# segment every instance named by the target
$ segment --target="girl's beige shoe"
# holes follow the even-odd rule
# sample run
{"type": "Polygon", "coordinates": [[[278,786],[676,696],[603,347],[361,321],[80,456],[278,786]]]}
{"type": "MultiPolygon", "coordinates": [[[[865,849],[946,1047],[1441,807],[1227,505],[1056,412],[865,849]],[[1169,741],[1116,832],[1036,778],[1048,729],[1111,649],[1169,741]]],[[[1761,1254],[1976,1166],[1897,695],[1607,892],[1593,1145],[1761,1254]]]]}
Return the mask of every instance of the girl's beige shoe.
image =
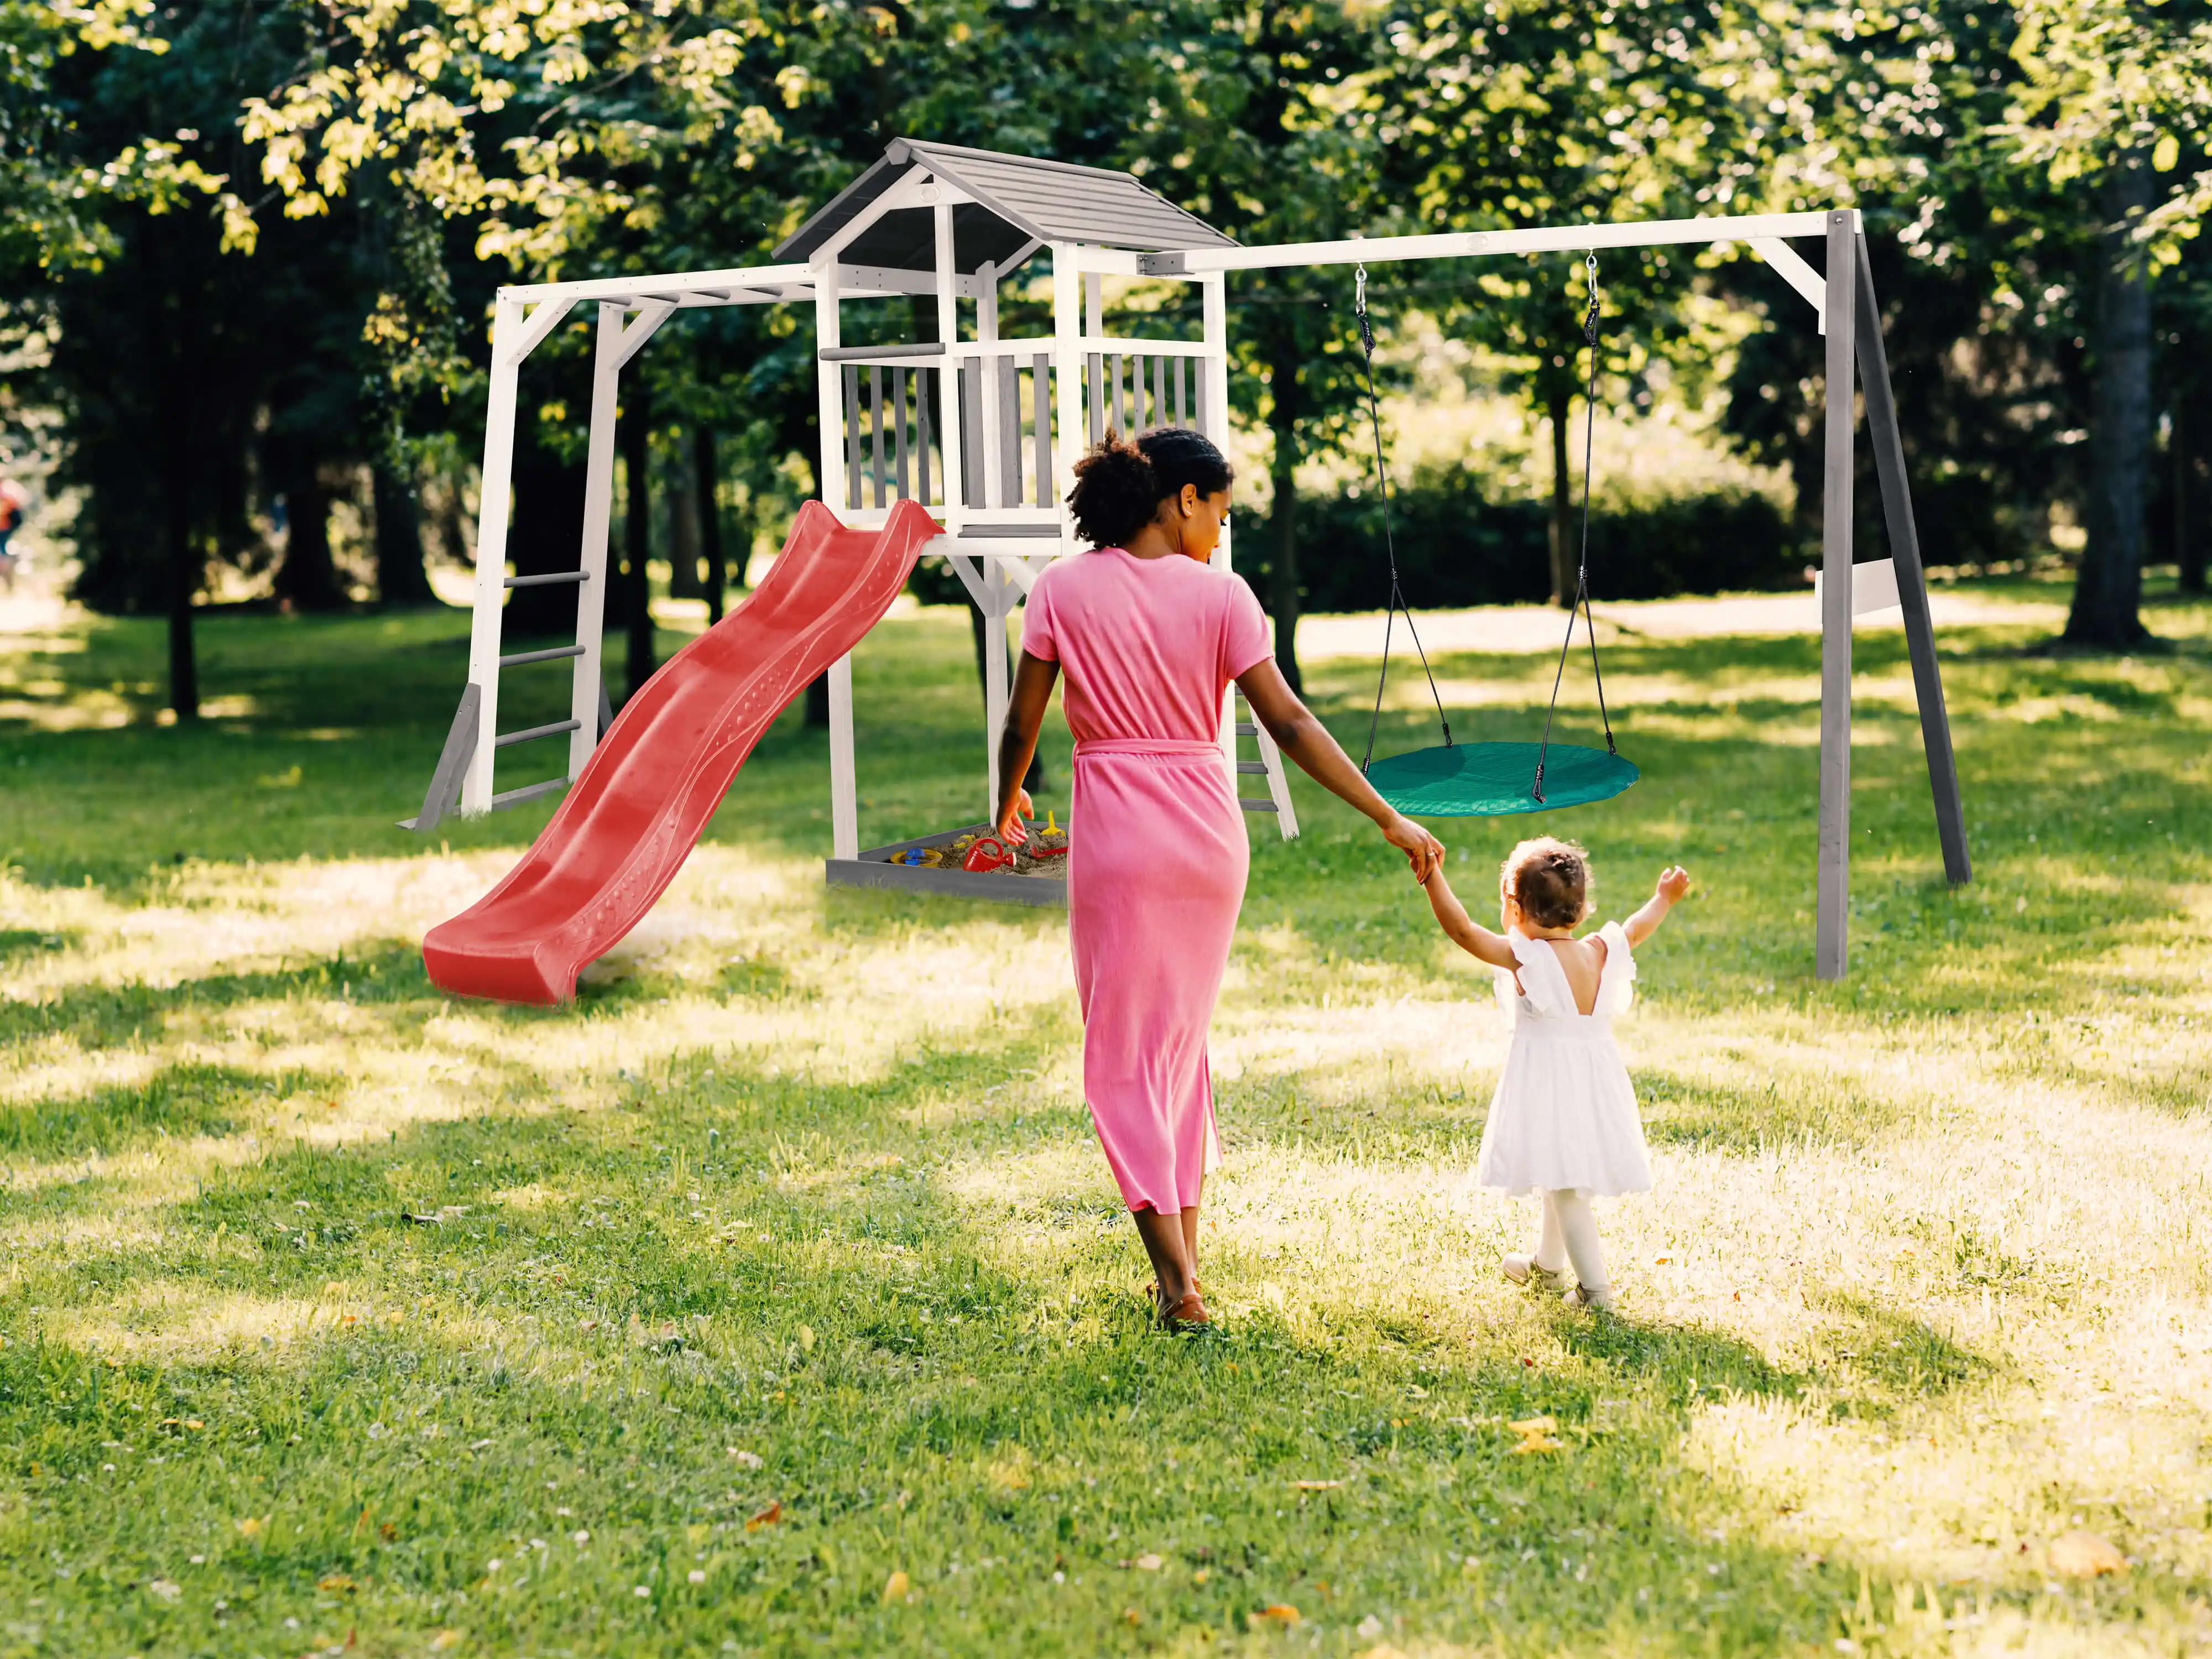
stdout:
{"type": "Polygon", "coordinates": [[[1509,1279],[1517,1285],[1528,1285],[1534,1279],[1539,1289],[1558,1291],[1566,1289],[1571,1281],[1565,1271],[1555,1272],[1540,1268],[1531,1254],[1505,1254],[1501,1259],[1502,1270],[1509,1279]]]}

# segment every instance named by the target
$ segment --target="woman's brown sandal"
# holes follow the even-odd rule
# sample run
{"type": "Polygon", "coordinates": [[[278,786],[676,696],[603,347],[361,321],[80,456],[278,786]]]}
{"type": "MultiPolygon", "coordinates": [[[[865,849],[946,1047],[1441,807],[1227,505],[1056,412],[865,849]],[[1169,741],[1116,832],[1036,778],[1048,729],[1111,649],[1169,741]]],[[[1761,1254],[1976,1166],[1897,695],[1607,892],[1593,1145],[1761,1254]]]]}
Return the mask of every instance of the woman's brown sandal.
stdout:
{"type": "Polygon", "coordinates": [[[1212,1322],[1198,1291],[1194,1288],[1177,1301],[1172,1308],[1160,1307],[1159,1318],[1162,1328],[1171,1333],[1204,1330],[1211,1328],[1212,1322]]]}

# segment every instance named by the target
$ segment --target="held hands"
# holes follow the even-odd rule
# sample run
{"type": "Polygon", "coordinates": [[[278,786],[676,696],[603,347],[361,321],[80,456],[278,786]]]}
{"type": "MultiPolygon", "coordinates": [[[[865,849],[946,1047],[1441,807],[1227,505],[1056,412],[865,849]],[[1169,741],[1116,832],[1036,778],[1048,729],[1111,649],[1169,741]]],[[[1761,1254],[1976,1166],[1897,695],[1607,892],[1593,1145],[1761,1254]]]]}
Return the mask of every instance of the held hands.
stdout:
{"type": "Polygon", "coordinates": [[[1673,865],[1662,872],[1655,886],[1655,896],[1670,906],[1686,896],[1692,888],[1692,878],[1685,868],[1673,865]]]}
{"type": "Polygon", "coordinates": [[[1034,819],[1034,810],[1030,796],[1025,789],[1018,789],[996,828],[997,836],[1010,848],[1024,844],[1028,837],[1019,821],[1024,818],[1034,819]]]}
{"type": "Polygon", "coordinates": [[[1445,849],[1432,834],[1401,815],[1395,814],[1381,826],[1385,839],[1407,856],[1414,880],[1425,884],[1432,872],[1441,869],[1445,849]]]}

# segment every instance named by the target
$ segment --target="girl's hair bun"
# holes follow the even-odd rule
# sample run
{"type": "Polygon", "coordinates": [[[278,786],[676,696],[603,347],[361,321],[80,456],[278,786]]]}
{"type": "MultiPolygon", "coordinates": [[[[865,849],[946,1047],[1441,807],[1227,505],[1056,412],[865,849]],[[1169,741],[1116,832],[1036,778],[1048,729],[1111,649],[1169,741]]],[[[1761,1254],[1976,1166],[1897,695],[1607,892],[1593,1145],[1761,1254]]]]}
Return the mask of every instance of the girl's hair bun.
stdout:
{"type": "Polygon", "coordinates": [[[1592,883],[1586,851],[1577,844],[1549,836],[1527,840],[1516,846],[1501,865],[1501,896],[1517,903],[1522,916],[1541,927],[1573,927],[1589,915],[1592,883]]]}
{"type": "Polygon", "coordinates": [[[1200,496],[1225,491],[1233,481],[1233,469],[1218,447],[1202,434],[1188,428],[1152,428],[1130,441],[1111,428],[1074,466],[1076,482],[1067,498],[1079,536],[1094,548],[1122,546],[1156,516],[1162,501],[1179,495],[1186,483],[1195,486],[1200,496]]]}

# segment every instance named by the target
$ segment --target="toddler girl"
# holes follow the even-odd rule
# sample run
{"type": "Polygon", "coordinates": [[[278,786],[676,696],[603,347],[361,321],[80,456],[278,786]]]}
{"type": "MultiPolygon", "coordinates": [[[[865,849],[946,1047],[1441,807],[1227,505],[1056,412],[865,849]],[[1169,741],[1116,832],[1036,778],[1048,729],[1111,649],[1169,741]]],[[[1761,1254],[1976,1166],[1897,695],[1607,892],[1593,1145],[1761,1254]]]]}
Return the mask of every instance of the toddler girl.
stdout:
{"type": "Polygon", "coordinates": [[[1625,923],[1608,922],[1593,937],[1577,940],[1572,931],[1589,915],[1592,883],[1583,848],[1547,836],[1517,845],[1501,866],[1502,936],[1472,921],[1437,866],[1425,883],[1437,921],[1461,947],[1500,970],[1496,988],[1514,1021],[1510,1046],[1481,1141],[1477,1180],[1509,1194],[1535,1194],[1542,1198],[1541,1226],[1533,1252],[1504,1256],[1504,1271],[1516,1283],[1537,1282],[1583,1305],[1610,1310],[1614,1302],[1589,1199],[1649,1190],[1652,1182],[1633,1089],[1612,1036],[1611,1019],[1629,1006],[1635,970],[1632,950],[1650,936],[1692,884],[1685,869],[1671,866],[1659,877],[1653,896],[1625,923]]]}

